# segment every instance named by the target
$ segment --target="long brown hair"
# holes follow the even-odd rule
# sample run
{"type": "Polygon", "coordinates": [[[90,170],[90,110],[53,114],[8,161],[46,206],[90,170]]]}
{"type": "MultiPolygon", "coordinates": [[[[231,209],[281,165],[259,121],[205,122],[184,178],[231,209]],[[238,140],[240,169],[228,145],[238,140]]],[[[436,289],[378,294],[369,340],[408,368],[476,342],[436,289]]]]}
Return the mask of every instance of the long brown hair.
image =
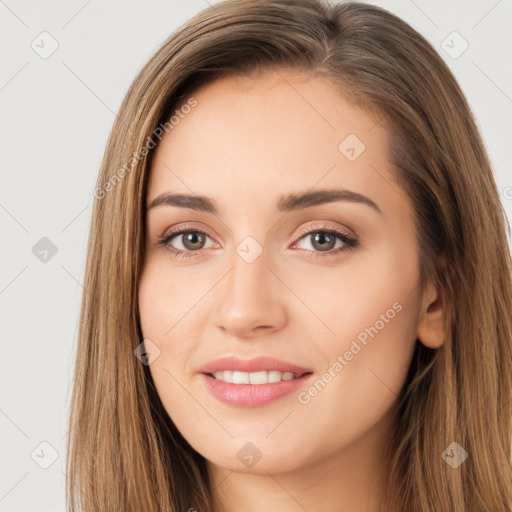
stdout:
{"type": "Polygon", "coordinates": [[[386,512],[497,511],[512,509],[512,301],[511,260],[507,237],[507,222],[483,143],[467,102],[451,71],[428,42],[405,22],[380,7],[357,3],[331,4],[317,0],[228,0],[205,9],[168,38],[136,77],[121,106],[108,141],[98,181],[89,239],[70,417],[67,462],[67,498],[69,511],[156,511],[213,510],[212,493],[204,458],[192,449],[173,424],[156,393],[148,368],[133,355],[142,338],[138,307],[138,281],[144,257],[147,180],[159,126],[166,123],[178,105],[200,87],[222,76],[291,68],[329,78],[350,101],[377,114],[391,134],[389,153],[396,179],[414,208],[422,277],[431,276],[441,288],[446,314],[446,340],[440,349],[427,349],[418,340],[409,373],[398,402],[386,512]],[[458,468],[450,467],[441,454],[455,441],[469,454],[458,468]]]}

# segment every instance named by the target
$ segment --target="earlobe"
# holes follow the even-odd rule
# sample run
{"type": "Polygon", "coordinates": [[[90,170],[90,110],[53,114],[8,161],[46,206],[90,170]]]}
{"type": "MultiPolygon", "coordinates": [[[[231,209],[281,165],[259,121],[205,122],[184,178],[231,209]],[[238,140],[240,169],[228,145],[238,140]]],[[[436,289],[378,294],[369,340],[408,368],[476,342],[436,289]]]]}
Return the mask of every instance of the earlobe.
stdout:
{"type": "Polygon", "coordinates": [[[444,318],[445,312],[442,296],[431,281],[430,281],[425,291],[421,308],[417,331],[417,337],[424,346],[435,349],[439,348],[443,345],[445,338],[444,318]]]}

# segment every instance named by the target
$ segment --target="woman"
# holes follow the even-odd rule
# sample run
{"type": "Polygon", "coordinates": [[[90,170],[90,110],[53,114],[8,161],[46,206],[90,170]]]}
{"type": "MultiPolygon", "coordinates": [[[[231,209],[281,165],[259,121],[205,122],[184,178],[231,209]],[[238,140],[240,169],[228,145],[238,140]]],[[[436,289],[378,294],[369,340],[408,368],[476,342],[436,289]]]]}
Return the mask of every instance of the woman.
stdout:
{"type": "Polygon", "coordinates": [[[469,107],[451,72],[424,38],[397,17],[380,8],[357,3],[330,5],[321,1],[233,0],[212,5],[171,36],[137,76],[123,103],[110,136],[98,182],[88,252],[68,447],[68,510],[192,510],[483,511],[512,509],[511,433],[512,429],[512,284],[504,214],[487,155],[469,107]]]}

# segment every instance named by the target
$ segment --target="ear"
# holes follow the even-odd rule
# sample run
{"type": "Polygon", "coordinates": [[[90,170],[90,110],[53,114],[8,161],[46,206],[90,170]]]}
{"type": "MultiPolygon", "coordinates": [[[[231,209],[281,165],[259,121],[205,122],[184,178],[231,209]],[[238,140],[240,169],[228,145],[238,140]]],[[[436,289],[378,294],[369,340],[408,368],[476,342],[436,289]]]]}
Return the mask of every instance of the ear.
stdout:
{"type": "Polygon", "coordinates": [[[439,290],[434,283],[433,280],[429,280],[423,295],[417,330],[417,337],[424,346],[435,349],[443,345],[445,338],[445,329],[444,325],[445,307],[442,300],[442,296],[439,290]]]}

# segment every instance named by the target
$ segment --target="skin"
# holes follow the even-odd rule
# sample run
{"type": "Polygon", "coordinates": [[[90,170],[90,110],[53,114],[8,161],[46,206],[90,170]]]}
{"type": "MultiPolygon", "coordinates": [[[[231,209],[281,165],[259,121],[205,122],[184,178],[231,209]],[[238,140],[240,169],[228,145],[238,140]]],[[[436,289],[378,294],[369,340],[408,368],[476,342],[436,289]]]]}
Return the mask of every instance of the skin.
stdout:
{"type": "MultiPolygon", "coordinates": [[[[428,347],[437,348],[443,343],[442,306],[434,284],[419,287],[419,255],[411,207],[404,192],[395,181],[387,157],[387,133],[378,118],[350,104],[330,81],[296,71],[280,70],[254,77],[221,79],[195,92],[197,104],[160,142],[153,161],[148,184],[148,204],[164,191],[213,197],[220,210],[218,215],[167,205],[150,209],[147,216],[147,244],[139,291],[140,318],[143,335],[159,347],[160,353],[149,368],[166,411],[190,445],[207,459],[216,502],[222,510],[302,510],[377,511],[382,499],[390,459],[385,452],[393,430],[392,413],[399,392],[402,388],[417,338],[428,347]],[[246,360],[263,354],[313,369],[316,381],[368,326],[372,326],[397,302],[402,308],[308,404],[300,404],[295,392],[261,408],[238,408],[220,402],[208,392],[198,371],[201,366],[218,357],[235,355],[246,360]],[[275,207],[280,195],[338,187],[361,193],[376,203],[381,213],[362,203],[334,202],[287,213],[276,213],[275,207]],[[156,242],[170,227],[190,226],[209,235],[192,257],[179,259],[156,242]],[[360,246],[325,257],[313,258],[322,251],[311,235],[300,235],[300,229],[320,230],[335,226],[357,237],[360,246]],[[352,162],[337,147],[350,134],[356,134],[367,148],[352,162]],[[252,236],[264,251],[249,264],[235,250],[247,236],[252,236]],[[250,441],[262,453],[261,459],[249,469],[236,455],[250,441]]],[[[173,248],[194,252],[180,234],[169,243],[173,248]]],[[[344,244],[338,240],[325,248],[332,253],[344,244]]]]}

